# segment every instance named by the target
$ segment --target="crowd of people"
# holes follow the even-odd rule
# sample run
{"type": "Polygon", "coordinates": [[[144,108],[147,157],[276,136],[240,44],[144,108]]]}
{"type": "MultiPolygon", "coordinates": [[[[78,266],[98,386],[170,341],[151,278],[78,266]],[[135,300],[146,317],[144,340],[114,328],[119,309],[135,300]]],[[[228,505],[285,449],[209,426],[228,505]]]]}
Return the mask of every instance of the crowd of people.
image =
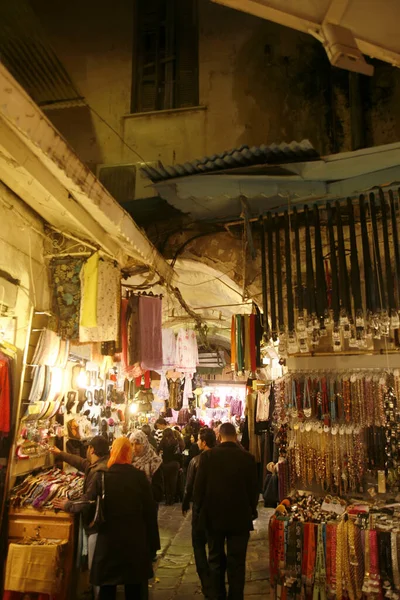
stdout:
{"type": "Polygon", "coordinates": [[[78,501],[57,500],[56,508],[73,513],[81,513],[88,540],[88,553],[90,576],[95,600],[115,600],[117,585],[124,585],[126,600],[145,600],[148,596],[148,581],[153,575],[152,564],[156,561],[160,543],[157,517],[159,504],[164,501],[167,506],[181,501],[184,516],[192,509],[192,541],[197,571],[204,596],[211,600],[243,600],[245,577],[245,563],[249,533],[257,516],[259,490],[256,464],[253,456],[244,450],[238,441],[235,427],[230,422],[202,428],[193,421],[182,431],[177,427],[170,427],[165,418],[156,420],[154,432],[148,425],[114,441],[110,453],[107,439],[98,435],[88,443],[86,460],[54,449],[59,458],[85,473],[84,494],[78,501]],[[228,577],[228,595],[225,584],[226,572],[228,577]]]}

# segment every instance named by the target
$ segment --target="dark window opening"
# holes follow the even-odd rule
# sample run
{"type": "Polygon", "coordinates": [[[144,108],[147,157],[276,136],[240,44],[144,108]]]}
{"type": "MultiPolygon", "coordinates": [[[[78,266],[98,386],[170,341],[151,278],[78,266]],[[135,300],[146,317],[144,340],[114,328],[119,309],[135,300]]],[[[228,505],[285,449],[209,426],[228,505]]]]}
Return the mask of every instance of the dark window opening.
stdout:
{"type": "Polygon", "coordinates": [[[132,112],[144,112],[189,107],[198,105],[198,11],[197,0],[136,0],[133,76],[132,112]]]}

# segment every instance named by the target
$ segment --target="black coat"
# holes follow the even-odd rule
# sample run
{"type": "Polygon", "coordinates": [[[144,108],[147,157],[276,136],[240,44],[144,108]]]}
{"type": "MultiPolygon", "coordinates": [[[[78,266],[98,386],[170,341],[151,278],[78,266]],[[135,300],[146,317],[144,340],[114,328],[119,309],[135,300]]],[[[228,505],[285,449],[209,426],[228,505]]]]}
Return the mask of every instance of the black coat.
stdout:
{"type": "MultiPolygon", "coordinates": [[[[96,489],[96,474],[100,471],[107,471],[107,464],[109,457],[107,456],[99,458],[95,463],[92,463],[88,460],[72,454],[61,452],[58,456],[65,462],[69,464],[85,474],[83,492],[84,496],[93,494],[93,488],[96,489]]],[[[95,509],[92,505],[88,506],[87,503],[83,509],[77,502],[69,502],[67,505],[65,511],[73,513],[82,511],[83,523],[87,535],[98,532],[96,527],[89,528],[89,525],[93,520],[95,509]]]]}
{"type": "Polygon", "coordinates": [[[195,482],[193,498],[194,507],[198,514],[199,523],[210,531],[230,533],[243,533],[253,529],[253,521],[257,515],[257,507],[259,492],[257,470],[254,457],[233,442],[225,442],[201,455],[195,482]]]}
{"type": "MultiPolygon", "coordinates": [[[[140,471],[131,465],[122,465],[114,464],[105,474],[105,499],[104,506],[105,522],[100,526],[93,561],[90,578],[92,584],[98,586],[142,583],[153,576],[152,565],[152,558],[160,547],[160,543],[158,531],[156,506],[152,496],[151,487],[144,473],[140,471]]],[[[95,500],[101,493],[101,475],[97,474],[95,484],[90,492],[80,499],[80,505],[95,500]]]]}

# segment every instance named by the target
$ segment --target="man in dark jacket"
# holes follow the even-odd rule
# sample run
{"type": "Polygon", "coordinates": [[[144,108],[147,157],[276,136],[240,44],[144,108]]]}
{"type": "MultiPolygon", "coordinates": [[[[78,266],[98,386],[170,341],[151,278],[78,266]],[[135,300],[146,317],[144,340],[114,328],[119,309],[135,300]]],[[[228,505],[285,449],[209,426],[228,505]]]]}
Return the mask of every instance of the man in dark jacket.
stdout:
{"type": "Polygon", "coordinates": [[[253,521],[257,516],[257,505],[259,493],[256,464],[253,456],[239,447],[237,443],[235,427],[230,423],[223,423],[219,432],[221,443],[211,450],[201,455],[194,488],[194,505],[200,521],[206,527],[209,551],[209,563],[213,600],[222,600],[226,598],[225,573],[227,569],[229,589],[228,598],[232,600],[243,600],[245,580],[245,564],[249,533],[253,528],[253,521]],[[227,545],[227,556],[225,552],[225,541],[227,545]]]}
{"type": "MultiPolygon", "coordinates": [[[[197,572],[202,585],[202,590],[205,597],[209,597],[211,592],[209,568],[208,563],[206,548],[207,541],[205,529],[199,526],[197,509],[193,506],[192,517],[192,542],[197,572]]],[[[200,454],[191,459],[188,467],[186,483],[182,506],[182,512],[186,516],[193,498],[193,491],[201,455],[200,454]]],[[[209,451],[216,446],[216,436],[214,431],[209,428],[204,428],[200,430],[198,441],[198,447],[202,453],[209,451]]]]}
{"type": "MultiPolygon", "coordinates": [[[[102,471],[107,471],[107,463],[109,456],[109,445],[107,440],[101,436],[95,436],[90,441],[87,448],[87,458],[84,459],[76,455],[60,451],[58,448],[52,446],[51,451],[56,457],[72,466],[85,474],[83,493],[86,495],[94,484],[97,472],[102,471]]],[[[82,510],[83,522],[88,539],[88,565],[91,570],[97,539],[97,533],[96,529],[90,528],[89,525],[93,517],[93,509],[82,510]]],[[[55,507],[71,513],[81,512],[79,504],[63,500],[58,500],[54,502],[55,507]]]]}

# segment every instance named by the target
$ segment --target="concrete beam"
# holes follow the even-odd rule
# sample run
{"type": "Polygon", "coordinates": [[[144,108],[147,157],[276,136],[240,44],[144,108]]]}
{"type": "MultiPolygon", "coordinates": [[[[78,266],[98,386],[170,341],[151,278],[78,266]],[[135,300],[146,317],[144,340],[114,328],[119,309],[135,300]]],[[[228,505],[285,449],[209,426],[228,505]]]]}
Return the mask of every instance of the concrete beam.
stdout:
{"type": "MultiPolygon", "coordinates": [[[[289,12],[270,6],[263,0],[211,0],[214,2],[236,10],[250,14],[311,35],[322,41],[323,37],[321,29],[322,24],[315,19],[307,19],[300,15],[289,12]]],[[[362,53],[372,58],[376,58],[400,68],[400,53],[358,36],[356,30],[351,33],[353,33],[359,49],[362,53]]],[[[346,6],[341,13],[340,3],[345,2],[345,0],[333,0],[332,5],[331,14],[333,19],[344,17],[346,6]]]]}
{"type": "Polygon", "coordinates": [[[4,66],[0,64],[0,119],[14,135],[10,140],[17,146],[18,137],[23,145],[18,147],[22,155],[25,146],[29,157],[29,163],[25,163],[25,156],[20,156],[24,169],[27,165],[37,173],[44,186],[50,185],[50,194],[60,202],[75,222],[79,221],[85,230],[91,229],[91,239],[95,239],[102,247],[107,246],[112,254],[122,251],[125,255],[125,263],[130,257],[157,272],[168,284],[174,279],[174,271],[128,214],[107,191],[86,165],[85,166],[44,114],[11,75],[4,66]]]}
{"type": "Polygon", "coordinates": [[[7,153],[0,154],[0,169],[1,179],[33,209],[40,215],[44,211],[43,217],[52,225],[58,228],[66,230],[70,227],[76,232],[93,241],[113,257],[118,258],[121,250],[119,246],[93,218],[67,191],[60,183],[44,166],[9,126],[0,118],[0,138],[2,147],[7,153]],[[11,156],[14,163],[11,168],[9,161],[11,156]]]}

